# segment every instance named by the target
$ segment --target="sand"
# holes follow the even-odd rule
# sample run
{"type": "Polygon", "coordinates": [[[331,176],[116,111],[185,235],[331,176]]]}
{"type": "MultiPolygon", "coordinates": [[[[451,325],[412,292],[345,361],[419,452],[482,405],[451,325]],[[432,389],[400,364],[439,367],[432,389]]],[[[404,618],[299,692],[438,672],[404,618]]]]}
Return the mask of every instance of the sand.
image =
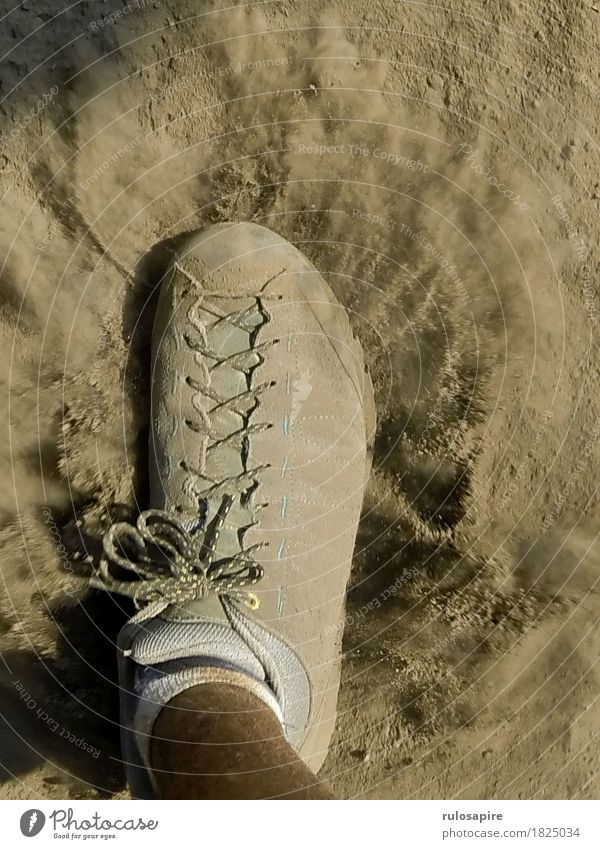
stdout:
{"type": "Polygon", "coordinates": [[[599,283],[598,12],[587,0],[527,4],[498,0],[441,5],[353,0],[348,3],[260,2],[243,6],[174,0],[80,3],[59,10],[53,0],[3,10],[0,122],[1,374],[5,400],[0,458],[0,634],[3,719],[0,742],[3,798],[127,798],[119,756],[114,637],[128,612],[85,586],[103,529],[145,507],[147,498],[148,348],[158,274],[172,238],[215,221],[253,220],[275,229],[307,253],[348,309],[374,381],[380,422],[349,594],[338,727],[324,771],[343,798],[597,798],[600,707],[597,526],[600,413],[598,342],[599,283]]]}

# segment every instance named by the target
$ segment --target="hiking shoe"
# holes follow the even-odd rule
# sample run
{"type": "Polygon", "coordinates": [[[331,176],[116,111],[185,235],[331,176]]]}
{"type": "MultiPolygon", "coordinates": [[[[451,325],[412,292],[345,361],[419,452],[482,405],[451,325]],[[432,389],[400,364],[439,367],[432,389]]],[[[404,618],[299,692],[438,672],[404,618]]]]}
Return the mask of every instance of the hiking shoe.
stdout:
{"type": "Polygon", "coordinates": [[[180,691],[207,681],[228,681],[253,690],[279,716],[285,736],[315,772],[325,758],[335,719],[346,589],[369,464],[367,447],[375,427],[372,387],[345,311],[313,265],[294,246],[261,225],[243,223],[218,225],[185,237],[163,278],[153,333],[150,456],[150,509],[141,515],[136,526],[118,523],[106,534],[103,559],[92,584],[133,598],[141,611],[122,629],[119,644],[123,753],[133,794],[152,796],[149,751],[152,726],[162,707],[180,691]]]}

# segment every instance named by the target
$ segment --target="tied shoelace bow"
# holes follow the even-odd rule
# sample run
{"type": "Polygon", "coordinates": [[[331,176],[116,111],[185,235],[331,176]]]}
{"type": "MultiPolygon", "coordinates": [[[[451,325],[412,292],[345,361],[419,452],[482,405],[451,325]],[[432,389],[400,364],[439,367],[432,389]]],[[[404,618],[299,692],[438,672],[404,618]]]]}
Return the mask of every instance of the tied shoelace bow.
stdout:
{"type": "Polygon", "coordinates": [[[94,575],[90,580],[90,586],[132,598],[138,607],[144,605],[140,619],[157,615],[169,605],[181,605],[206,598],[210,594],[224,595],[242,602],[254,610],[259,606],[258,597],[247,589],[263,578],[264,570],[250,555],[265,544],[258,543],[232,556],[216,558],[216,546],[221,528],[234,500],[232,496],[225,496],[216,516],[207,527],[200,526],[197,530],[188,530],[175,514],[160,510],[148,510],[141,513],[135,525],[125,522],[114,524],[105,535],[103,541],[104,554],[94,575]]]}

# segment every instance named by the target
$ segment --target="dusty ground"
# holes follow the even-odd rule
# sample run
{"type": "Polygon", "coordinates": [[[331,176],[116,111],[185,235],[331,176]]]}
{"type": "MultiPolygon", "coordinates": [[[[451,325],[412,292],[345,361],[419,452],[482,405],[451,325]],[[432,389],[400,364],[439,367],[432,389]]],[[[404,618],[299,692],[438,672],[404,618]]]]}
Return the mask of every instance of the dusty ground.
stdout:
{"type": "Polygon", "coordinates": [[[280,232],[308,253],[350,311],[376,386],[379,420],[374,471],[366,500],[349,600],[339,724],[325,770],[341,797],[597,798],[600,713],[597,528],[600,416],[598,333],[600,220],[598,10],[587,0],[527,4],[503,0],[436,5],[382,0],[263,2],[226,8],[196,0],[79,2],[59,12],[56,0],[3,8],[0,123],[1,371],[5,438],[0,447],[0,614],[3,798],[125,795],[118,755],[117,698],[112,641],[123,617],[109,599],[86,594],[85,583],[104,526],[145,504],[148,340],[158,270],[170,238],[213,221],[252,218],[280,232]]]}

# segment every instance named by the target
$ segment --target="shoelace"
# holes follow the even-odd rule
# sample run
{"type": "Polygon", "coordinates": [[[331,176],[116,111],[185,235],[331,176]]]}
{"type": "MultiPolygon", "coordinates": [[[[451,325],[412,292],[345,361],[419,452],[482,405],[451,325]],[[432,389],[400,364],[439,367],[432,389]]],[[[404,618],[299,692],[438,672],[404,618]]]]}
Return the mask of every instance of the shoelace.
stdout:
{"type": "MultiPolygon", "coordinates": [[[[186,382],[194,392],[194,406],[198,415],[198,420],[185,420],[185,426],[197,433],[202,441],[199,469],[183,459],[180,464],[190,475],[191,479],[204,480],[208,485],[200,491],[193,486],[197,498],[216,498],[230,491],[241,492],[255,481],[268,464],[249,469],[238,476],[217,481],[206,476],[205,469],[208,453],[232,441],[242,444],[252,435],[272,427],[270,423],[250,424],[248,414],[244,409],[244,404],[249,401],[258,402],[261,395],[276,383],[272,381],[253,386],[233,397],[221,397],[212,386],[212,372],[224,366],[237,369],[248,377],[250,373],[246,370],[249,354],[257,357],[256,365],[262,358],[262,351],[277,344],[279,339],[271,340],[257,344],[253,338],[254,332],[270,319],[258,297],[252,306],[217,318],[211,329],[224,322],[235,325],[249,334],[251,345],[246,349],[224,358],[210,348],[205,322],[198,317],[197,310],[200,300],[188,312],[187,319],[194,333],[184,335],[185,344],[198,356],[197,363],[201,368],[202,380],[198,381],[187,377],[186,382]],[[228,408],[238,415],[245,425],[225,436],[215,434],[211,426],[210,414],[221,408],[228,408]],[[261,319],[261,324],[250,328],[244,322],[257,312],[261,319]],[[214,407],[209,411],[202,405],[205,398],[214,403],[214,407]]],[[[185,269],[179,267],[180,272],[185,273],[185,269]]]]}
{"type": "Polygon", "coordinates": [[[114,524],[105,535],[103,542],[103,555],[95,575],[90,580],[90,586],[129,597],[134,600],[137,606],[149,605],[142,610],[143,618],[157,615],[169,605],[184,605],[190,601],[203,599],[211,593],[222,594],[242,602],[254,610],[258,607],[258,598],[246,588],[255,584],[263,577],[264,571],[251,555],[265,544],[258,543],[231,557],[216,559],[216,547],[221,529],[234,500],[233,496],[225,496],[217,514],[207,527],[202,526],[194,531],[189,531],[173,513],[160,510],[149,510],[141,513],[135,525],[125,522],[114,524]]]}
{"type": "Polygon", "coordinates": [[[277,339],[255,346],[253,336],[255,328],[248,328],[243,321],[257,309],[265,323],[269,318],[258,298],[253,306],[225,316],[218,316],[215,324],[225,321],[247,330],[250,337],[250,348],[224,359],[211,350],[204,322],[199,319],[196,310],[200,300],[188,311],[188,320],[197,337],[185,336],[187,346],[201,357],[203,379],[201,383],[188,379],[188,384],[197,393],[221,406],[229,406],[245,421],[245,425],[235,432],[220,438],[211,430],[210,412],[195,404],[200,417],[198,421],[186,421],[185,425],[204,437],[201,469],[192,468],[184,459],[181,466],[193,476],[209,483],[202,491],[194,489],[201,505],[221,497],[220,509],[206,527],[203,520],[195,531],[188,530],[173,512],[150,510],[141,513],[135,525],[125,522],[114,524],[103,538],[103,556],[90,582],[90,586],[132,598],[138,607],[146,605],[135,619],[155,616],[170,605],[181,605],[205,598],[211,593],[235,598],[253,609],[259,606],[258,596],[246,589],[261,580],[265,570],[251,556],[265,544],[258,543],[230,557],[216,559],[216,547],[221,529],[236,497],[240,497],[267,465],[248,470],[238,476],[217,481],[208,478],[204,472],[207,453],[230,441],[243,441],[252,433],[268,428],[269,424],[250,425],[239,405],[249,398],[257,398],[274,383],[261,384],[233,398],[222,398],[211,388],[211,371],[226,363],[235,368],[245,364],[247,356],[275,344],[277,339]]]}

